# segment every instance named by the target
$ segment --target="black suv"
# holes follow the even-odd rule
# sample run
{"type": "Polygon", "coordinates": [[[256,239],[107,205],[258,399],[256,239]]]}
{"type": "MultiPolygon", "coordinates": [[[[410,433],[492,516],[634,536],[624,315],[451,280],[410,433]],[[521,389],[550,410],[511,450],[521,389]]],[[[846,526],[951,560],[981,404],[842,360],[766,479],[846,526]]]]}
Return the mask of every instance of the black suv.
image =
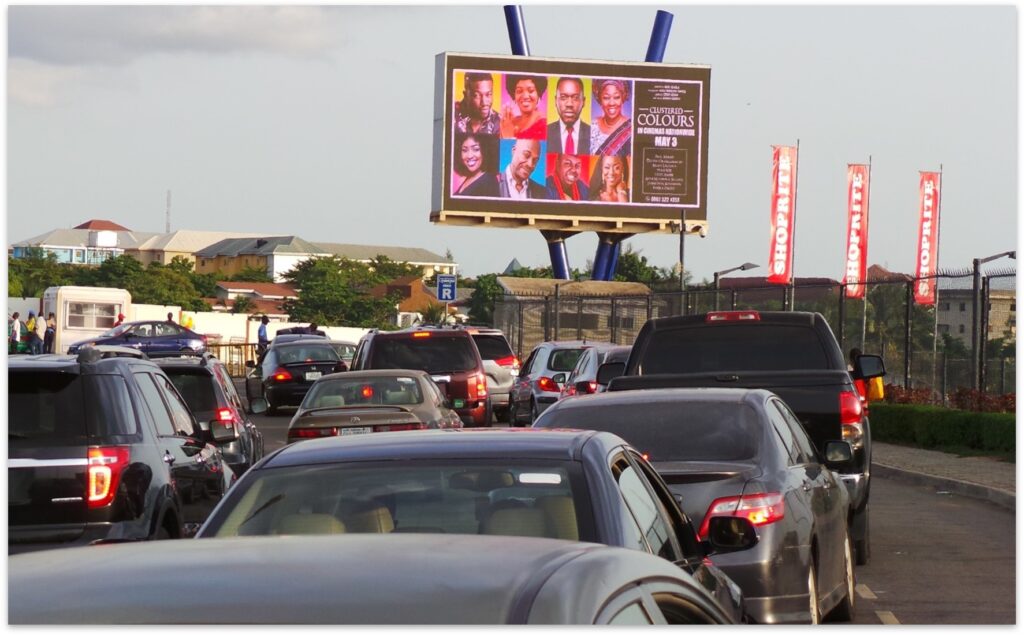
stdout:
{"type": "Polygon", "coordinates": [[[467,427],[492,425],[492,413],[486,371],[477,346],[468,330],[419,326],[398,331],[384,331],[370,330],[359,342],[352,363],[352,370],[401,369],[426,371],[430,375],[467,427]]]}
{"type": "Polygon", "coordinates": [[[8,359],[9,408],[8,509],[9,553],[101,542],[185,537],[194,533],[236,478],[213,443],[227,428],[210,430],[208,424],[198,423],[164,372],[141,352],[119,347],[87,347],[77,356],[52,354],[8,359]]]}
{"type": "MultiPolygon", "coordinates": [[[[224,439],[217,443],[226,460],[236,474],[240,476],[264,456],[264,446],[262,434],[250,419],[225,366],[213,355],[205,353],[200,357],[163,358],[155,362],[163,369],[184,399],[197,420],[208,422],[212,430],[227,428],[223,431],[218,431],[218,436],[224,439]]],[[[259,413],[264,406],[261,402],[253,405],[254,413],[259,413]]]]}

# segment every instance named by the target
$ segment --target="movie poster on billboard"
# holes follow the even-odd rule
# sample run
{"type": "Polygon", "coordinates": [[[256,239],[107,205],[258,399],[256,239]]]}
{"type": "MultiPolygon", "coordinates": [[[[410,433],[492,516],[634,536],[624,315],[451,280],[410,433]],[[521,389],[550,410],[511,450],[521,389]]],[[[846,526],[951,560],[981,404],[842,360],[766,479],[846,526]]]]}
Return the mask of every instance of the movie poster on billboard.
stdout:
{"type": "Polygon", "coordinates": [[[431,221],[456,224],[488,224],[507,227],[594,229],[623,232],[670,231],[684,208],[691,222],[706,223],[707,144],[710,71],[709,67],[642,63],[614,63],[536,58],[440,54],[437,59],[438,95],[435,105],[435,153],[431,221]]]}

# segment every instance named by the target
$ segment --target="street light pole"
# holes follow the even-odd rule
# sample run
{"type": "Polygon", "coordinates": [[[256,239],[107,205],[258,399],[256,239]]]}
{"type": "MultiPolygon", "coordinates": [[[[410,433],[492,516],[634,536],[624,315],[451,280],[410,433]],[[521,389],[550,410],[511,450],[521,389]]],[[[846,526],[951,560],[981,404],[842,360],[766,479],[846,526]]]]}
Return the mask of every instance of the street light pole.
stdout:
{"type": "Polygon", "coordinates": [[[978,357],[981,349],[979,335],[985,336],[979,333],[979,319],[982,308],[980,296],[981,280],[982,276],[981,265],[1003,257],[1016,258],[1015,250],[1001,253],[984,258],[973,259],[972,318],[971,357],[972,383],[975,390],[980,389],[980,365],[985,362],[978,357]]]}
{"type": "Polygon", "coordinates": [[[748,262],[739,266],[720,271],[714,272],[713,277],[713,282],[715,293],[714,307],[717,312],[719,309],[719,301],[720,277],[735,271],[743,271],[759,267],[759,264],[748,262]]]}

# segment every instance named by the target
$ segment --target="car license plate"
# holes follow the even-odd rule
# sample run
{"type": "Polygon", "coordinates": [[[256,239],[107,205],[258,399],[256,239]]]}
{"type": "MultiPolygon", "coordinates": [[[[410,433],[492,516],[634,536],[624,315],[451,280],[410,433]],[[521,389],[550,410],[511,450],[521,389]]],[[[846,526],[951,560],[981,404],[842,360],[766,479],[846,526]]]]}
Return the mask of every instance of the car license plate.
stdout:
{"type": "Polygon", "coordinates": [[[340,436],[363,434],[372,433],[372,427],[344,427],[340,429],[340,436]]]}
{"type": "Polygon", "coordinates": [[[320,378],[323,374],[319,371],[311,371],[305,373],[305,379],[308,381],[312,381],[320,378]]]}
{"type": "Polygon", "coordinates": [[[463,408],[465,405],[465,401],[461,399],[455,399],[453,403],[454,407],[457,408],[463,408]]]}

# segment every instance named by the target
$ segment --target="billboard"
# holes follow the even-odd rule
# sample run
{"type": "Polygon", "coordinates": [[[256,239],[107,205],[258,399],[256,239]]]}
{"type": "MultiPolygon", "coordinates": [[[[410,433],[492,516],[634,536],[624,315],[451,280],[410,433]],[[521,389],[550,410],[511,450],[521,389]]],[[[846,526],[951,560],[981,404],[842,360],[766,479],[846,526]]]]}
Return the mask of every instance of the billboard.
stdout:
{"type": "Polygon", "coordinates": [[[431,220],[436,223],[631,233],[676,230],[682,209],[687,211],[687,224],[706,224],[707,156],[710,93],[710,66],[588,61],[515,56],[487,56],[444,53],[437,55],[434,127],[434,151],[431,220]]]}

